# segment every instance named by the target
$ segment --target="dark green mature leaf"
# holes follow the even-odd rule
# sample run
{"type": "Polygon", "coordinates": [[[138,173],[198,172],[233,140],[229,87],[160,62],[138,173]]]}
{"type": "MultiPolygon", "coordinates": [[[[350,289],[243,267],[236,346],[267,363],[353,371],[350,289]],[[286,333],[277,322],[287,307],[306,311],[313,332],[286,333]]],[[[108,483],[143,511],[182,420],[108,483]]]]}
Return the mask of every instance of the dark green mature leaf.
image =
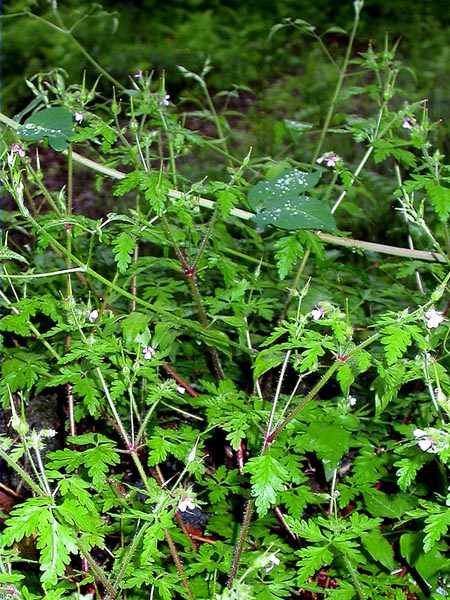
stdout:
{"type": "Polygon", "coordinates": [[[389,495],[376,489],[372,489],[372,490],[364,492],[364,499],[368,512],[373,515],[379,517],[385,517],[394,519],[403,517],[406,511],[414,507],[415,503],[415,500],[406,494],[397,494],[389,495]]]}
{"type": "Polygon", "coordinates": [[[362,543],[365,548],[374,559],[378,561],[389,570],[393,570],[396,565],[394,558],[394,555],[392,547],[383,535],[379,532],[378,528],[361,536],[362,543]]]}
{"type": "Polygon", "coordinates": [[[73,116],[71,112],[63,107],[50,107],[33,114],[17,129],[17,133],[20,138],[27,141],[36,142],[41,140],[47,138],[50,145],[55,151],[64,151],[68,146],[68,138],[73,134],[73,116]]]}
{"type": "Polygon", "coordinates": [[[288,230],[296,230],[300,229],[315,230],[332,231],[336,230],[336,224],[328,206],[318,199],[304,195],[297,198],[292,198],[286,199],[282,198],[271,201],[271,206],[255,215],[254,219],[257,224],[262,227],[269,225],[273,225],[281,229],[288,230]]]}
{"type": "Polygon", "coordinates": [[[272,202],[282,199],[286,200],[295,198],[304,192],[313,188],[318,182],[321,176],[321,171],[316,171],[309,173],[303,172],[296,169],[292,169],[273,179],[259,182],[250,189],[248,194],[248,198],[251,208],[258,212],[270,206],[272,202]]]}
{"type": "Polygon", "coordinates": [[[251,206],[256,213],[254,220],[260,226],[272,225],[287,230],[296,230],[300,229],[333,231],[337,228],[334,218],[327,204],[316,198],[312,198],[305,193],[317,184],[321,175],[321,171],[314,171],[310,173],[303,172],[296,169],[292,169],[273,179],[260,182],[253,186],[248,193],[248,199],[251,206]]]}

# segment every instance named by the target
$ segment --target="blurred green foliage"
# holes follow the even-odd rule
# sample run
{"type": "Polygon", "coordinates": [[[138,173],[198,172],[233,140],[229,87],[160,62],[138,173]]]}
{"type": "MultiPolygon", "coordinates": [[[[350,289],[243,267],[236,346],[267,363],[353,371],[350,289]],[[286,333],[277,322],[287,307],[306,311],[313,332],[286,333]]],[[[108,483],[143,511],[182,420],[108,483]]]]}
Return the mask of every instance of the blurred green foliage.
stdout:
{"type": "MultiPolygon", "coordinates": [[[[67,25],[72,25],[85,11],[91,11],[92,17],[83,21],[74,33],[117,79],[122,80],[138,68],[164,70],[173,89],[180,91],[185,84],[176,68],[179,63],[192,71],[200,70],[206,58],[210,57],[214,67],[208,82],[217,90],[228,89],[235,85],[249,85],[256,91],[267,90],[268,100],[276,95],[277,105],[292,93],[292,87],[308,91],[319,102],[328,89],[326,58],[314,51],[314,40],[291,29],[281,31],[269,40],[269,32],[274,25],[289,17],[303,19],[315,25],[320,36],[333,24],[347,30],[353,17],[352,2],[292,0],[166,0],[144,0],[124,3],[111,1],[103,2],[103,11],[91,2],[68,0],[60,3],[60,10],[67,25]]],[[[450,13],[444,10],[442,0],[429,0],[425,2],[366,0],[358,35],[360,51],[364,50],[370,40],[382,45],[386,31],[392,39],[401,38],[399,57],[413,68],[417,82],[409,74],[409,84],[419,97],[428,97],[435,113],[442,118],[450,114],[446,85],[445,68],[449,61],[448,32],[450,13]]],[[[37,20],[22,17],[4,19],[2,36],[3,72],[3,110],[11,110],[17,107],[27,92],[23,80],[39,71],[58,66],[67,70],[70,80],[79,80],[85,69],[90,80],[97,75],[70,40],[37,20]]],[[[30,9],[38,15],[49,15],[51,10],[49,1],[11,0],[4,5],[4,16],[30,9]]],[[[346,46],[345,34],[331,31],[324,38],[332,54],[340,55],[346,46]]]]}

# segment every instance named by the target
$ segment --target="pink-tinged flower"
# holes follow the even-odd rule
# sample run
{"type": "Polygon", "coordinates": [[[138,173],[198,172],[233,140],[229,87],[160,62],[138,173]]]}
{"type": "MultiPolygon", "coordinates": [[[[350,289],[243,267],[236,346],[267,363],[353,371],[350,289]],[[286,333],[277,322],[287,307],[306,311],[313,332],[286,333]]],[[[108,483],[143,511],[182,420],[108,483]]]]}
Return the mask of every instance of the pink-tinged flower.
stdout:
{"type": "Polygon", "coordinates": [[[169,106],[170,102],[170,95],[166,94],[161,98],[160,103],[160,105],[163,106],[169,106]]]}
{"type": "Polygon", "coordinates": [[[21,158],[24,158],[26,154],[25,151],[21,145],[17,143],[13,143],[11,147],[11,151],[12,153],[17,155],[21,158]]]}
{"type": "Polygon", "coordinates": [[[132,76],[136,79],[142,79],[143,77],[143,71],[140,69],[132,76]]]}
{"type": "Polygon", "coordinates": [[[94,309],[95,310],[90,311],[88,315],[88,319],[90,323],[94,323],[98,318],[99,314],[98,310],[94,309]]]}
{"type": "Polygon", "coordinates": [[[437,311],[433,308],[431,308],[424,314],[426,321],[426,326],[430,329],[436,328],[446,319],[441,312],[437,311]]]}
{"type": "Polygon", "coordinates": [[[418,428],[413,431],[413,435],[416,440],[418,445],[422,451],[435,454],[448,449],[450,440],[449,434],[445,431],[430,427],[424,430],[418,428]]]}
{"type": "Polygon", "coordinates": [[[12,167],[14,165],[17,155],[21,158],[25,157],[25,150],[18,144],[16,143],[11,146],[10,152],[7,155],[7,162],[9,167],[12,167]]]}
{"type": "Polygon", "coordinates": [[[149,346],[147,346],[143,348],[143,356],[145,360],[150,360],[155,357],[156,353],[156,351],[153,347],[149,346]]]}
{"type": "Polygon", "coordinates": [[[402,128],[409,130],[412,130],[415,126],[415,120],[412,118],[408,117],[404,117],[402,124],[402,128]]]}
{"type": "Polygon", "coordinates": [[[191,510],[195,510],[196,506],[196,505],[192,497],[188,496],[183,496],[180,500],[177,507],[178,511],[183,512],[185,512],[191,510]]]}
{"type": "Polygon", "coordinates": [[[320,164],[324,163],[326,167],[329,167],[334,168],[338,162],[342,160],[340,156],[333,152],[327,152],[317,159],[316,163],[320,164]]]}
{"type": "Polygon", "coordinates": [[[74,117],[75,121],[77,124],[81,124],[83,120],[83,114],[79,112],[75,112],[74,117]]]}
{"type": "Polygon", "coordinates": [[[310,313],[313,320],[317,321],[323,318],[325,314],[324,309],[320,306],[318,305],[314,307],[314,308],[310,313]]]}

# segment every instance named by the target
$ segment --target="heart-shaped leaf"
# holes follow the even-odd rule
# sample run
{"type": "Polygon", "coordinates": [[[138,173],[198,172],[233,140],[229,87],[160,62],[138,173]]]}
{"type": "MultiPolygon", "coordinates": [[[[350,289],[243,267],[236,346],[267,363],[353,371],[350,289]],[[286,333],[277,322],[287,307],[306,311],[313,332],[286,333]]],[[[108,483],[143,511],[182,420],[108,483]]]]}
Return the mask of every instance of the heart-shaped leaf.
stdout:
{"type": "Polygon", "coordinates": [[[259,226],[264,227],[268,225],[272,225],[287,230],[296,230],[300,229],[313,230],[332,231],[336,230],[336,224],[334,218],[329,209],[328,205],[317,199],[304,195],[293,199],[286,199],[282,198],[272,202],[270,208],[261,211],[255,215],[254,220],[259,226]]]}
{"type": "Polygon", "coordinates": [[[313,171],[309,173],[295,169],[291,169],[270,180],[261,181],[252,187],[248,194],[248,199],[251,206],[256,212],[270,207],[272,202],[281,199],[295,199],[302,193],[311,189],[317,184],[321,176],[321,170],[313,171]]]}
{"type": "Polygon", "coordinates": [[[73,116],[71,112],[63,107],[50,107],[34,113],[18,128],[17,133],[21,139],[34,142],[47,138],[50,146],[57,151],[64,151],[68,146],[68,138],[73,134],[73,116]]]}
{"type": "Polygon", "coordinates": [[[273,179],[260,182],[251,188],[248,195],[249,203],[256,213],[254,220],[260,226],[272,225],[287,230],[296,230],[301,229],[312,230],[335,231],[336,223],[328,205],[317,198],[312,198],[305,193],[317,184],[321,176],[321,171],[317,170],[307,173],[295,169],[291,169],[273,179]]]}

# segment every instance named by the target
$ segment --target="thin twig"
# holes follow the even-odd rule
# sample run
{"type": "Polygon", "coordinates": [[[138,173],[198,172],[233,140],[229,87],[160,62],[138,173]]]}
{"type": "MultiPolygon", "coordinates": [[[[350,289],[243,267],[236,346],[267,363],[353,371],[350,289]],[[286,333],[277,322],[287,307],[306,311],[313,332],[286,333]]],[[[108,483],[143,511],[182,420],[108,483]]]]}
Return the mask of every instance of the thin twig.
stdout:
{"type": "MultiPolygon", "coordinates": [[[[427,251],[414,250],[348,238],[333,235],[321,232],[314,232],[324,242],[343,247],[353,248],[407,258],[411,259],[445,263],[449,260],[439,253],[427,251]]],[[[122,172],[110,167],[100,164],[73,151],[73,160],[79,164],[113,179],[121,180],[126,177],[126,173],[122,172]]],[[[199,206],[210,209],[214,209],[216,205],[215,202],[205,198],[196,196],[190,196],[190,199],[197,202],[199,206]]],[[[234,208],[230,212],[230,214],[243,220],[251,220],[255,215],[248,211],[234,208]]],[[[18,128],[20,124],[0,112],[0,122],[14,129],[18,128]]],[[[186,197],[186,194],[178,190],[169,190],[168,195],[174,199],[181,199],[186,197]]],[[[131,300],[134,296],[130,293],[131,300]]]]}

